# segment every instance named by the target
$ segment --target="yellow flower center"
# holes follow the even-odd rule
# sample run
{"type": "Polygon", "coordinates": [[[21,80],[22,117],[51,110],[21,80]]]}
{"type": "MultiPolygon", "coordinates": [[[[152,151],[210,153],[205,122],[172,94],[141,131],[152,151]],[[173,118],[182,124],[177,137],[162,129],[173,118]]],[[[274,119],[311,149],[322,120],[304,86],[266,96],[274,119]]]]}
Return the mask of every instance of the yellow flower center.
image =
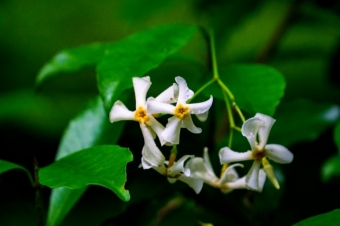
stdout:
{"type": "Polygon", "coordinates": [[[145,108],[141,106],[135,111],[135,115],[134,116],[136,120],[140,123],[144,123],[149,121],[149,115],[148,117],[147,112],[145,108]]]}
{"type": "Polygon", "coordinates": [[[189,107],[185,106],[181,105],[183,104],[178,104],[178,107],[177,105],[174,111],[174,115],[181,119],[187,115],[189,114],[189,107]]]}
{"type": "Polygon", "coordinates": [[[253,156],[255,160],[261,161],[266,155],[265,151],[263,150],[264,151],[260,150],[262,151],[256,150],[252,152],[252,156],[253,156]]]}

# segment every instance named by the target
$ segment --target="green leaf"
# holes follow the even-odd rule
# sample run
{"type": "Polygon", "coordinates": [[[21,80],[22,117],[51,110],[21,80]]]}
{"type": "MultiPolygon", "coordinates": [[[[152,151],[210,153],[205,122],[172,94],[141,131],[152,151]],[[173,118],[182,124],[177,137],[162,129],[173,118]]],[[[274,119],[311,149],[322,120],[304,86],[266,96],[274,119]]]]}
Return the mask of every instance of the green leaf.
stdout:
{"type": "MultiPolygon", "coordinates": [[[[285,84],[284,77],[278,71],[271,67],[263,65],[249,64],[241,64],[237,65],[232,65],[225,67],[220,70],[220,78],[233,94],[236,100],[237,105],[242,109],[246,111],[251,115],[255,115],[257,113],[263,113],[272,116],[284,93],[285,84]]],[[[215,97],[223,100],[223,94],[217,84],[209,86],[205,91],[205,94],[209,95],[211,94],[215,97]]]]}
{"type": "Polygon", "coordinates": [[[95,43],[93,44],[87,45],[74,48],[68,49],[63,50],[54,56],[51,61],[45,64],[39,73],[36,79],[36,87],[40,87],[46,80],[66,72],[73,72],[89,66],[93,66],[100,61],[104,54],[106,49],[113,43],[95,43]]]}
{"type": "Polygon", "coordinates": [[[339,117],[340,113],[340,109],[337,105],[324,103],[317,103],[309,100],[303,99],[300,99],[292,101],[283,104],[278,107],[277,112],[275,116],[276,121],[271,131],[269,139],[270,143],[277,143],[281,144],[285,146],[289,146],[293,144],[301,141],[314,140],[328,127],[334,124],[339,117]]]}
{"type": "Polygon", "coordinates": [[[336,144],[339,151],[340,153],[340,123],[339,121],[336,125],[334,133],[334,140],[336,144]]]}
{"type": "Polygon", "coordinates": [[[0,174],[1,174],[10,170],[17,169],[23,170],[28,176],[30,181],[32,184],[32,185],[34,184],[33,181],[32,177],[29,171],[25,168],[17,164],[3,160],[0,159],[0,174]]]}
{"type": "Polygon", "coordinates": [[[171,24],[152,28],[140,32],[130,36],[107,49],[107,53],[103,58],[97,67],[97,72],[98,86],[100,93],[103,98],[106,109],[110,109],[120,93],[126,89],[132,87],[132,77],[140,77],[152,69],[157,67],[162,63],[164,59],[175,52],[189,41],[196,30],[196,27],[191,25],[177,24],[171,24]]]}
{"type": "Polygon", "coordinates": [[[130,195],[128,191],[124,189],[124,187],[126,180],[126,164],[131,161],[132,161],[133,157],[131,153],[127,148],[123,148],[115,145],[102,145],[82,150],[67,156],[46,167],[40,169],[39,175],[40,183],[52,188],[66,187],[72,189],[78,189],[90,185],[99,185],[107,188],[113,191],[118,197],[124,201],[128,201],[130,199],[130,195]]]}
{"type": "MultiPolygon", "coordinates": [[[[114,144],[120,136],[124,123],[120,122],[113,124],[109,123],[108,117],[105,111],[103,103],[100,97],[97,97],[89,103],[87,107],[77,116],[71,121],[64,133],[56,155],[56,160],[78,151],[95,145],[104,144],[114,144]]],[[[86,191],[86,187],[73,190],[63,187],[52,190],[51,194],[47,222],[47,226],[57,225],[61,222],[84,193],[86,191]]]]}
{"type": "Polygon", "coordinates": [[[324,225],[331,226],[335,226],[339,225],[340,219],[340,209],[335,209],[333,211],[315,216],[308,218],[296,224],[293,225],[296,226],[317,226],[324,225]]]}
{"type": "Polygon", "coordinates": [[[330,179],[335,176],[340,176],[340,156],[338,155],[337,155],[330,158],[324,162],[321,168],[321,173],[322,179],[325,183],[326,182],[330,179]]]}

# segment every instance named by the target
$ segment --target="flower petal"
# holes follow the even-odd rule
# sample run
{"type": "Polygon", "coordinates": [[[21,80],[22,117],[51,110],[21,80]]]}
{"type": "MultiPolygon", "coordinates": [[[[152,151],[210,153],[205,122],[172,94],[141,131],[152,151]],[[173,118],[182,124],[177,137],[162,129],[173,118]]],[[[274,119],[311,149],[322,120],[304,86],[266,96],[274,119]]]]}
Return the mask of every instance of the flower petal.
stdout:
{"type": "Polygon", "coordinates": [[[192,92],[188,87],[186,82],[182,77],[178,76],[174,78],[176,79],[175,80],[178,85],[179,89],[178,98],[178,103],[186,103],[187,100],[192,97],[192,92]]]}
{"type": "Polygon", "coordinates": [[[239,177],[237,171],[233,168],[238,167],[242,167],[243,169],[244,165],[242,164],[235,164],[231,165],[226,169],[221,177],[220,182],[220,184],[223,184],[229,182],[233,182],[239,179],[239,177]]]}
{"type": "Polygon", "coordinates": [[[288,149],[281,145],[275,144],[270,144],[265,146],[266,156],[270,159],[278,163],[282,164],[291,163],[293,159],[293,155],[288,149]]]}
{"type": "Polygon", "coordinates": [[[181,124],[182,121],[178,118],[176,116],[172,116],[174,117],[169,118],[166,127],[163,131],[162,136],[164,140],[173,144],[179,144],[179,140],[181,124]]]}
{"type": "Polygon", "coordinates": [[[206,146],[204,149],[203,156],[204,162],[206,169],[211,175],[215,175],[215,174],[212,167],[208,152],[208,148],[206,146]]]}
{"type": "Polygon", "coordinates": [[[200,114],[204,113],[209,110],[213,102],[213,98],[211,95],[210,98],[206,101],[200,103],[188,104],[186,105],[190,108],[189,109],[190,114],[200,114]]]}
{"type": "Polygon", "coordinates": [[[149,122],[148,120],[147,125],[151,127],[152,129],[157,135],[159,139],[162,146],[167,143],[166,142],[163,138],[162,135],[162,134],[164,130],[164,126],[160,123],[151,115],[149,115],[149,122]]]}
{"type": "Polygon", "coordinates": [[[224,187],[222,183],[221,187],[221,191],[224,193],[228,193],[236,189],[245,189],[247,188],[246,183],[246,178],[245,176],[241,178],[240,178],[233,182],[229,182],[224,184],[224,187]]]}
{"type": "Polygon", "coordinates": [[[178,179],[179,180],[189,185],[189,187],[193,188],[196,194],[199,194],[203,186],[203,182],[202,180],[191,177],[188,177],[182,174],[181,175],[178,179]]]}
{"type": "Polygon", "coordinates": [[[131,111],[127,109],[125,105],[120,101],[119,100],[115,102],[110,112],[109,117],[111,123],[114,122],[124,120],[135,120],[134,116],[134,112],[131,111]]]}
{"type": "Polygon", "coordinates": [[[148,114],[165,113],[174,115],[172,114],[174,114],[175,106],[174,106],[170,104],[159,102],[155,100],[152,98],[148,98],[147,103],[147,110],[148,114]]]}
{"type": "Polygon", "coordinates": [[[201,114],[195,114],[198,119],[202,122],[206,121],[207,117],[208,117],[209,111],[207,111],[201,114]]]}
{"type": "Polygon", "coordinates": [[[173,177],[182,172],[184,172],[184,162],[189,158],[194,158],[194,155],[186,155],[182,157],[170,167],[168,168],[167,173],[169,176],[173,177]]]}
{"type": "Polygon", "coordinates": [[[158,148],[155,143],[151,133],[149,129],[145,124],[140,124],[140,125],[142,132],[144,138],[145,144],[142,151],[143,158],[150,164],[153,166],[159,167],[163,167],[161,166],[164,165],[165,158],[164,156],[158,148]]]}
{"type": "Polygon", "coordinates": [[[233,151],[229,148],[227,147],[225,147],[221,149],[219,153],[220,163],[222,164],[239,161],[243,161],[253,159],[253,156],[251,151],[243,152],[237,152],[233,151]]]}
{"type": "Polygon", "coordinates": [[[256,139],[258,132],[263,125],[264,127],[264,122],[261,120],[257,118],[253,117],[245,121],[242,126],[242,135],[246,137],[248,140],[252,148],[253,151],[256,146],[257,146],[257,142],[256,139]]]}
{"type": "Polygon", "coordinates": [[[269,116],[259,113],[258,112],[255,116],[255,118],[257,118],[263,121],[264,123],[264,125],[260,128],[259,133],[259,145],[261,149],[266,145],[269,135],[271,129],[276,120],[269,116]]]}
{"type": "Polygon", "coordinates": [[[246,176],[246,180],[247,188],[253,190],[259,189],[259,173],[261,162],[255,160],[251,168],[246,176]]]}
{"type": "Polygon", "coordinates": [[[168,88],[156,97],[155,100],[159,102],[168,103],[173,103],[177,102],[178,90],[178,85],[174,83],[173,85],[168,88]]]}
{"type": "Polygon", "coordinates": [[[195,126],[192,120],[192,118],[190,114],[184,117],[182,121],[183,121],[183,125],[185,129],[186,128],[191,132],[197,134],[202,132],[202,129],[198,127],[195,126]]]}
{"type": "Polygon", "coordinates": [[[139,106],[145,106],[147,92],[151,85],[150,78],[151,77],[147,76],[145,77],[139,78],[137,77],[133,77],[133,85],[135,94],[136,104],[136,108],[137,110],[139,106]]]}
{"type": "Polygon", "coordinates": [[[203,159],[198,157],[196,157],[192,159],[186,164],[186,169],[187,167],[190,171],[190,176],[204,181],[205,182],[209,184],[216,184],[216,183],[219,179],[217,178],[215,174],[213,174],[209,171],[208,171],[206,167],[203,159]]]}

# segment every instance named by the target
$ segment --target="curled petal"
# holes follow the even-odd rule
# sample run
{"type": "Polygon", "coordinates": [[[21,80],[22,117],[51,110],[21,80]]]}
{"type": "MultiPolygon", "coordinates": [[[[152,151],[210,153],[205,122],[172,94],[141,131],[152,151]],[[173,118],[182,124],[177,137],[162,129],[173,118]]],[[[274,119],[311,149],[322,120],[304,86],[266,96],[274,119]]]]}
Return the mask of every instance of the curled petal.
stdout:
{"type": "Polygon", "coordinates": [[[236,189],[245,189],[247,188],[246,183],[246,178],[245,176],[241,178],[240,178],[233,182],[229,182],[222,185],[221,186],[221,191],[224,193],[228,193],[236,189]]]}
{"type": "Polygon", "coordinates": [[[196,114],[196,117],[202,122],[206,121],[207,117],[208,117],[209,111],[207,111],[201,114],[196,114]]]}
{"type": "Polygon", "coordinates": [[[270,132],[272,127],[276,120],[269,116],[259,113],[258,113],[254,116],[257,118],[258,118],[264,122],[264,126],[261,127],[259,131],[259,144],[260,148],[262,148],[266,145],[269,135],[270,132]]]}
{"type": "Polygon", "coordinates": [[[143,158],[150,164],[153,166],[158,167],[162,167],[162,165],[164,165],[165,158],[156,145],[153,138],[151,133],[149,129],[145,124],[140,124],[140,125],[142,132],[144,138],[145,144],[142,151],[143,158]]]}
{"type": "Polygon", "coordinates": [[[174,114],[175,106],[171,105],[172,104],[162,103],[157,101],[152,98],[149,98],[147,102],[147,110],[148,114],[154,114],[161,113],[174,114]]]}
{"type": "Polygon", "coordinates": [[[182,157],[169,168],[168,167],[168,171],[167,171],[169,176],[173,177],[182,172],[184,172],[184,162],[189,158],[194,158],[194,155],[186,155],[182,157]]]}
{"type": "Polygon", "coordinates": [[[174,117],[169,118],[166,127],[163,131],[162,136],[165,141],[174,144],[179,144],[179,140],[181,124],[182,121],[178,118],[176,116],[172,116],[174,117]]]}
{"type": "Polygon", "coordinates": [[[192,97],[192,92],[188,87],[186,82],[182,77],[178,76],[174,78],[176,79],[175,80],[178,85],[179,89],[178,98],[178,103],[186,103],[187,100],[191,97],[192,97]]]}
{"type": "Polygon", "coordinates": [[[282,164],[291,163],[293,159],[293,155],[288,149],[281,145],[275,144],[270,144],[265,146],[266,156],[272,160],[278,163],[282,164]]]}
{"type": "Polygon", "coordinates": [[[189,109],[190,114],[200,114],[204,113],[209,110],[213,102],[213,98],[211,95],[210,98],[206,101],[200,103],[188,104],[186,105],[190,108],[189,109]]]}
{"type": "Polygon", "coordinates": [[[173,85],[168,88],[156,97],[155,100],[159,102],[168,103],[173,103],[177,102],[178,92],[178,85],[174,83],[173,85]]]}
{"type": "Polygon", "coordinates": [[[131,111],[127,109],[125,105],[120,101],[119,100],[115,102],[110,112],[109,116],[110,122],[114,122],[124,120],[135,120],[134,116],[134,112],[131,111]]]}
{"type": "Polygon", "coordinates": [[[193,188],[196,194],[199,194],[203,186],[203,182],[202,180],[191,177],[186,176],[182,174],[181,175],[178,179],[179,180],[189,185],[189,187],[193,188]]]}
{"type": "Polygon", "coordinates": [[[149,76],[147,76],[142,78],[134,77],[133,78],[133,85],[135,94],[136,104],[136,108],[137,110],[139,106],[145,106],[146,96],[147,92],[151,85],[151,84],[149,76]]]}
{"type": "Polygon", "coordinates": [[[239,179],[239,178],[238,174],[234,168],[237,167],[242,167],[243,169],[244,165],[242,164],[232,164],[234,165],[230,165],[225,171],[221,177],[220,182],[220,184],[223,184],[229,182],[233,182],[239,179]]]}
{"type": "Polygon", "coordinates": [[[192,118],[190,114],[186,116],[183,119],[183,124],[184,128],[186,128],[191,132],[197,134],[202,132],[202,129],[195,126],[192,120],[192,118]]]}
{"type": "Polygon", "coordinates": [[[149,169],[153,167],[153,165],[149,163],[149,162],[144,159],[144,157],[142,157],[141,161],[141,165],[138,167],[143,167],[143,169],[149,169]]]}
{"type": "Polygon", "coordinates": [[[204,149],[203,156],[204,162],[206,169],[209,173],[209,174],[214,175],[215,175],[215,174],[212,167],[208,152],[208,148],[205,147],[204,149]]]}
{"type": "Polygon", "coordinates": [[[242,135],[246,137],[247,137],[248,140],[252,147],[252,148],[256,146],[257,144],[256,139],[258,132],[263,125],[264,127],[264,122],[261,120],[257,118],[253,117],[245,121],[242,126],[242,135]]]}
{"type": "Polygon", "coordinates": [[[218,179],[215,174],[214,174],[207,170],[203,159],[198,157],[191,159],[186,165],[186,169],[187,167],[190,171],[190,176],[204,181],[205,182],[209,184],[215,184],[218,180],[218,179]]]}
{"type": "Polygon", "coordinates": [[[251,151],[243,152],[237,152],[233,151],[229,148],[227,147],[225,147],[220,150],[219,155],[221,164],[222,164],[239,161],[243,161],[253,159],[253,156],[251,151]]]}
{"type": "Polygon", "coordinates": [[[252,190],[256,190],[259,189],[259,173],[261,162],[255,160],[251,168],[246,176],[246,180],[247,188],[252,190]]]}

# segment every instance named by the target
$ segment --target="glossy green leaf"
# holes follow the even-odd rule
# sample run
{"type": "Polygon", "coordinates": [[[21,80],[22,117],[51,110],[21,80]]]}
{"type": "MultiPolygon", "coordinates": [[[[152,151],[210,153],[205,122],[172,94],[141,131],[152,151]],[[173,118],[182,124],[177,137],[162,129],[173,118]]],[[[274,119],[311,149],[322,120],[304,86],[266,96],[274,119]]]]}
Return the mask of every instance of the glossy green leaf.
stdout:
{"type": "Polygon", "coordinates": [[[324,162],[321,168],[321,173],[322,179],[325,183],[326,182],[331,178],[335,176],[340,176],[340,156],[337,155],[330,158],[324,162]]]}
{"type": "Polygon", "coordinates": [[[132,87],[132,77],[142,77],[150,70],[156,67],[162,63],[164,59],[175,52],[189,41],[196,30],[196,27],[191,25],[177,24],[171,24],[152,28],[140,32],[130,36],[107,49],[107,53],[103,58],[97,67],[98,88],[103,98],[106,109],[110,109],[120,93],[126,89],[132,87]]]}
{"type": "Polygon", "coordinates": [[[123,148],[115,145],[101,145],[79,151],[63,158],[46,167],[40,169],[39,175],[40,183],[52,188],[66,187],[72,189],[78,189],[90,185],[99,185],[107,188],[113,191],[118,197],[124,201],[128,201],[130,198],[130,194],[124,187],[126,180],[126,164],[132,161],[133,157],[131,153],[127,148],[123,148]]]}
{"type": "MultiPolygon", "coordinates": [[[[57,160],[75,152],[95,145],[104,144],[114,144],[118,139],[122,131],[124,123],[120,122],[112,124],[109,122],[108,117],[105,111],[103,103],[100,97],[97,97],[89,103],[87,107],[76,117],[71,121],[64,133],[59,147],[57,152],[56,159],[57,160]]],[[[63,187],[52,190],[51,194],[47,222],[47,226],[57,225],[61,222],[86,190],[86,187],[73,190],[63,187]]]]}
{"type": "Polygon", "coordinates": [[[339,225],[340,221],[340,209],[335,209],[333,211],[315,216],[308,218],[296,224],[293,225],[296,226],[317,226],[324,225],[331,226],[335,226],[339,225]]]}
{"type": "MultiPolygon", "coordinates": [[[[232,65],[225,67],[220,70],[220,78],[233,94],[239,107],[247,112],[251,115],[255,115],[257,113],[261,113],[269,115],[273,115],[284,93],[285,84],[284,77],[278,71],[271,67],[263,65],[249,64],[232,65]]],[[[216,83],[207,88],[204,92],[208,95],[212,94],[215,97],[223,100],[223,94],[216,83]]]]}
{"type": "Polygon", "coordinates": [[[275,117],[276,121],[272,128],[269,139],[270,143],[277,143],[285,146],[289,146],[293,144],[301,141],[312,140],[316,139],[325,129],[334,124],[338,119],[340,115],[340,109],[337,105],[324,103],[317,103],[309,100],[303,99],[298,99],[284,104],[279,106],[276,112],[275,117]]]}
{"type": "Polygon", "coordinates": [[[36,79],[36,87],[41,86],[46,80],[61,74],[62,73],[73,72],[89,66],[93,66],[100,61],[104,54],[106,49],[113,44],[103,43],[96,43],[92,44],[69,49],[63,50],[54,56],[51,61],[45,64],[39,73],[36,79]]]}
{"type": "Polygon", "coordinates": [[[30,181],[31,181],[31,182],[33,186],[33,180],[31,175],[29,171],[25,168],[17,164],[3,160],[0,159],[0,174],[1,174],[10,170],[19,169],[24,171],[28,176],[30,181]]]}
{"type": "Polygon", "coordinates": [[[336,125],[334,133],[334,140],[336,144],[340,154],[340,123],[339,121],[336,125]]]}

